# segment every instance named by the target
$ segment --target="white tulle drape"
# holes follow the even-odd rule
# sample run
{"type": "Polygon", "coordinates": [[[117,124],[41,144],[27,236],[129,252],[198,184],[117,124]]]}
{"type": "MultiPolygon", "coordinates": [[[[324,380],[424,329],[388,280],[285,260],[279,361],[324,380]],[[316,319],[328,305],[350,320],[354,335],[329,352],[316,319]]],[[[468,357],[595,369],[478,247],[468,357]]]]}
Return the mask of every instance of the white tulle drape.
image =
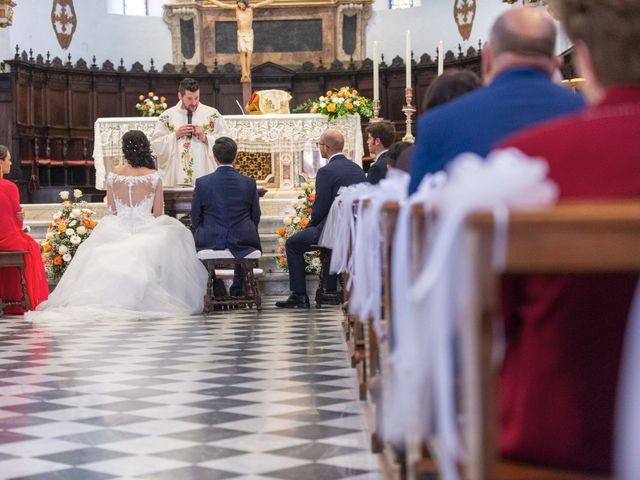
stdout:
{"type": "Polygon", "coordinates": [[[640,364],[640,283],[636,288],[625,339],[623,358],[621,366],[620,385],[618,395],[616,441],[616,457],[615,462],[616,478],[620,480],[635,480],[640,478],[640,457],[638,448],[640,444],[640,375],[638,371],[640,364]]]}
{"type": "Polygon", "coordinates": [[[388,172],[387,176],[378,183],[376,188],[370,190],[365,196],[361,197],[357,208],[354,247],[352,253],[352,263],[349,269],[352,286],[350,294],[349,311],[363,321],[368,318],[372,318],[379,337],[382,335],[381,327],[382,261],[383,234],[381,217],[382,207],[385,202],[404,201],[407,196],[410,177],[406,173],[396,169],[388,172]]]}
{"type": "Polygon", "coordinates": [[[471,154],[460,155],[450,166],[446,183],[436,178],[426,177],[421,189],[408,203],[423,202],[426,210],[437,209],[438,215],[429,226],[426,245],[427,255],[424,267],[413,280],[412,269],[403,258],[411,258],[408,207],[402,209],[393,246],[393,345],[391,356],[390,388],[392,394],[384,404],[384,435],[390,441],[415,440],[429,440],[434,444],[442,479],[449,480],[458,478],[456,465],[463,457],[464,452],[459,438],[454,386],[457,332],[465,326],[468,299],[474,298],[469,259],[465,258],[463,227],[468,214],[478,209],[498,212],[501,226],[495,234],[497,258],[504,258],[503,246],[506,238],[505,210],[512,207],[538,207],[554,202],[558,189],[546,178],[547,166],[543,160],[530,158],[513,149],[492,153],[486,160],[471,154]]]}

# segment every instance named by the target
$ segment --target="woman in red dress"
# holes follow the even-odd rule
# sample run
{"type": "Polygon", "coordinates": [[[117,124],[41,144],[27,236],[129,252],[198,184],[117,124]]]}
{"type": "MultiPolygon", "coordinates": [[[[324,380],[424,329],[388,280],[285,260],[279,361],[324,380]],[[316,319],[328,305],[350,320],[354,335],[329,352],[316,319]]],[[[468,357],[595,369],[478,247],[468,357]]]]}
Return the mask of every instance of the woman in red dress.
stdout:
{"type": "MultiPolygon", "coordinates": [[[[9,173],[11,168],[11,155],[6,146],[0,145],[0,251],[27,251],[25,258],[25,274],[27,292],[30,302],[30,309],[34,309],[37,305],[48,298],[49,290],[46,276],[40,252],[40,246],[28,235],[22,231],[24,213],[20,206],[18,189],[14,183],[4,179],[4,175],[9,173]]],[[[0,268],[0,298],[5,301],[13,300],[18,301],[22,299],[22,291],[19,273],[18,269],[13,267],[0,268]]],[[[4,314],[20,314],[25,312],[22,307],[5,307],[4,314]]]]}

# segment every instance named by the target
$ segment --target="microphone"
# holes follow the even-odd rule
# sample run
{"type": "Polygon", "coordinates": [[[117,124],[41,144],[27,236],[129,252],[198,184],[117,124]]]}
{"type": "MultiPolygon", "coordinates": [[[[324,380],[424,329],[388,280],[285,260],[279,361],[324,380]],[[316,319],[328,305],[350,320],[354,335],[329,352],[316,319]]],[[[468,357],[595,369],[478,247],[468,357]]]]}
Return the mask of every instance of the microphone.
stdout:
{"type": "Polygon", "coordinates": [[[192,124],[192,120],[193,112],[190,110],[188,110],[187,113],[187,124],[192,124]]]}

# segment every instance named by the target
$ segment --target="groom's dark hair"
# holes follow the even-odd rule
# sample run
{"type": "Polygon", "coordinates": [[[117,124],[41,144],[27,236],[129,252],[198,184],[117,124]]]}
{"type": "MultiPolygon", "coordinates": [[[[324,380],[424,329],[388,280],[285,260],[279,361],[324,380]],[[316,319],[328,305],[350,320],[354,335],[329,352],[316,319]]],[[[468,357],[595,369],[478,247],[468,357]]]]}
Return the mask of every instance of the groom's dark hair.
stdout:
{"type": "Polygon", "coordinates": [[[237,153],[237,146],[236,142],[232,139],[228,137],[220,137],[216,139],[216,140],[212,148],[213,154],[216,160],[220,164],[232,164],[236,157],[237,153]]]}

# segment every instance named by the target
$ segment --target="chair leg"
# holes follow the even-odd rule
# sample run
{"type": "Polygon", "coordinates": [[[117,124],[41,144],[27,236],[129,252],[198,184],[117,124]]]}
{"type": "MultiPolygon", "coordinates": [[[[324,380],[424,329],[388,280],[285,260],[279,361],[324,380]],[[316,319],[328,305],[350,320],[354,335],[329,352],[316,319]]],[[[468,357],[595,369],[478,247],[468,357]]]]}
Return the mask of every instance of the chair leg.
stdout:
{"type": "Polygon", "coordinates": [[[212,274],[215,275],[215,271],[212,272],[212,268],[210,262],[205,262],[205,266],[207,270],[208,274],[207,284],[204,301],[204,306],[203,313],[208,314],[211,310],[211,301],[213,294],[213,287],[214,283],[212,278],[212,274]]]}
{"type": "Polygon", "coordinates": [[[26,312],[30,309],[30,300],[27,292],[26,283],[24,272],[24,267],[19,267],[21,283],[22,290],[23,296],[23,305],[26,312]]]}

